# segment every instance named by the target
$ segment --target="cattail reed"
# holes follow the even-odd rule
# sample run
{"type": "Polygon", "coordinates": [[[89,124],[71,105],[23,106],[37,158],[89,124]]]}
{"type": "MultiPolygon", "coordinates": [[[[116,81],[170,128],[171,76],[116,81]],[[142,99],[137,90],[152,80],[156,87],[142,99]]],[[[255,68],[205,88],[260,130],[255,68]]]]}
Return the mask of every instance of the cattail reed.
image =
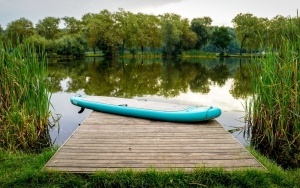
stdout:
{"type": "Polygon", "coordinates": [[[283,33],[275,39],[276,43],[276,47],[271,47],[267,52],[265,58],[255,59],[253,63],[253,72],[252,76],[253,80],[252,84],[254,92],[251,102],[247,104],[248,119],[247,123],[249,132],[251,132],[251,144],[263,154],[276,161],[277,163],[286,168],[293,167],[300,167],[300,79],[299,64],[300,56],[299,52],[300,46],[300,28],[295,26],[295,22],[289,21],[289,27],[285,29],[287,33],[283,33]]]}
{"type": "Polygon", "coordinates": [[[46,55],[41,52],[38,54],[33,46],[24,44],[19,44],[18,46],[14,47],[0,43],[0,125],[0,148],[8,150],[38,151],[45,146],[49,146],[51,144],[48,130],[49,107],[50,95],[47,89],[46,55]]]}

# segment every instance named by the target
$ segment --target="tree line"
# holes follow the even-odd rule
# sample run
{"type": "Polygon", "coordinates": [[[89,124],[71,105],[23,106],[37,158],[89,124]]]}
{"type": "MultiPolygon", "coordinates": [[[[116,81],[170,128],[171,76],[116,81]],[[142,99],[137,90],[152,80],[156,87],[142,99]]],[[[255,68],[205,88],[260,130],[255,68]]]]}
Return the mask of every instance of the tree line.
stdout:
{"type": "Polygon", "coordinates": [[[287,22],[295,22],[295,26],[300,25],[298,17],[294,18],[283,17],[279,15],[270,20],[266,18],[259,18],[249,13],[245,14],[238,14],[232,21],[234,28],[224,27],[212,26],[212,19],[208,17],[195,18],[190,21],[177,14],[167,13],[157,16],[149,14],[139,13],[136,14],[120,9],[116,12],[111,12],[107,10],[103,10],[98,13],[87,13],[79,20],[73,17],[65,17],[61,18],[51,17],[46,17],[34,25],[31,21],[23,17],[17,20],[10,22],[5,30],[0,25],[0,37],[2,41],[10,41],[14,46],[18,43],[32,43],[38,48],[43,47],[49,55],[55,55],[80,57],[84,56],[86,51],[100,51],[109,57],[113,57],[127,53],[133,54],[146,52],[163,54],[166,57],[172,57],[180,55],[183,51],[194,50],[198,50],[211,52],[230,53],[256,52],[266,47],[260,45],[263,44],[276,46],[275,40],[271,37],[281,36],[284,32],[286,37],[294,35],[295,34],[286,32],[286,27],[287,22]],[[64,27],[60,28],[62,22],[64,27]]]}

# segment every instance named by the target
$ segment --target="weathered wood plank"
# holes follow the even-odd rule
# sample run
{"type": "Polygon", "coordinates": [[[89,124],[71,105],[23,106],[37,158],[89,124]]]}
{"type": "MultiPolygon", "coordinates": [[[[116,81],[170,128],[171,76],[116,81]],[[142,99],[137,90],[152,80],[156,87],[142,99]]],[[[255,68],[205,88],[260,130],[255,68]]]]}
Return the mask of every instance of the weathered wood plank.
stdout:
{"type": "Polygon", "coordinates": [[[132,159],[132,160],[136,159],[140,160],[153,159],[159,160],[158,159],[170,160],[179,159],[185,160],[190,158],[199,160],[206,159],[212,159],[210,160],[219,159],[229,160],[236,159],[253,159],[253,157],[248,155],[247,153],[239,154],[233,156],[232,154],[224,153],[220,154],[216,153],[206,153],[199,155],[191,155],[193,154],[188,155],[187,153],[162,153],[159,155],[155,155],[147,153],[129,153],[124,156],[124,153],[113,153],[115,154],[107,153],[102,153],[102,155],[96,155],[89,153],[68,153],[68,155],[57,155],[52,159],[59,160],[70,160],[74,159],[83,160],[106,159],[132,159]]]}
{"type": "Polygon", "coordinates": [[[46,164],[45,169],[50,170],[58,170],[72,172],[93,172],[99,170],[115,171],[121,169],[147,170],[152,167],[158,170],[177,169],[190,171],[198,167],[221,167],[228,170],[240,168],[252,168],[265,169],[262,165],[216,121],[212,121],[193,123],[180,123],[164,122],[120,116],[96,112],[93,112],[73,134],[70,138],[46,164]]]}
{"type": "Polygon", "coordinates": [[[129,161],[124,160],[122,161],[116,160],[112,160],[100,161],[102,160],[95,161],[97,160],[90,162],[92,161],[86,162],[85,160],[81,161],[71,160],[69,161],[62,161],[60,164],[60,161],[56,161],[50,165],[52,166],[50,167],[80,167],[103,168],[147,168],[151,167],[164,168],[193,168],[210,165],[211,166],[215,166],[222,167],[225,163],[227,167],[228,166],[233,167],[258,166],[257,161],[253,160],[253,161],[248,160],[250,161],[243,160],[243,163],[238,162],[241,160],[202,160],[200,164],[199,161],[194,161],[190,163],[182,161],[180,161],[177,163],[173,161],[171,163],[167,163],[167,161],[157,161],[145,160],[141,162],[139,161],[129,161]]]}

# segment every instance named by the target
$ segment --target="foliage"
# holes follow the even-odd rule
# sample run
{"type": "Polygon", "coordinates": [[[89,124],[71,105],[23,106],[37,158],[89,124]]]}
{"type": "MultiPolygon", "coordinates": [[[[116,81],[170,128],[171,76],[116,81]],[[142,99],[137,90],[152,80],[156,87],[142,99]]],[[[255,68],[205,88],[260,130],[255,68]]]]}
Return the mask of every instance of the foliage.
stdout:
{"type": "Polygon", "coordinates": [[[243,48],[247,49],[249,51],[258,50],[261,46],[262,37],[265,37],[269,21],[265,18],[259,18],[249,13],[245,14],[239,13],[232,21],[233,23],[235,28],[236,34],[238,41],[240,41],[240,56],[242,53],[243,48]]]}
{"type": "Polygon", "coordinates": [[[120,30],[119,29],[117,24],[115,23],[114,18],[112,13],[107,10],[103,10],[98,14],[93,14],[87,15],[84,17],[85,21],[84,22],[86,25],[86,35],[89,47],[93,48],[97,48],[103,51],[106,55],[106,56],[111,57],[117,54],[117,51],[119,47],[119,43],[122,39],[120,35],[116,35],[116,31],[120,30]]]}
{"type": "Polygon", "coordinates": [[[270,20],[267,26],[266,33],[264,36],[263,41],[267,46],[271,46],[276,50],[281,48],[281,43],[285,42],[286,39],[291,40],[296,40],[293,38],[297,37],[298,33],[297,33],[300,25],[300,19],[299,17],[291,18],[287,17],[287,18],[279,15],[270,20]],[[278,36],[282,36],[283,37],[278,37],[278,36]]]}
{"type": "Polygon", "coordinates": [[[36,51],[38,51],[42,49],[44,49],[49,46],[48,44],[48,40],[43,37],[39,35],[35,34],[36,35],[33,35],[25,39],[24,42],[27,45],[32,45],[34,46],[36,51]]]}
{"type": "Polygon", "coordinates": [[[4,30],[0,24],[0,41],[5,41],[5,37],[4,30]]]}
{"type": "Polygon", "coordinates": [[[4,45],[0,43],[0,76],[1,80],[0,85],[0,148],[13,151],[17,150],[32,151],[38,151],[42,148],[50,145],[50,141],[48,129],[49,107],[49,97],[50,95],[47,90],[46,69],[46,63],[45,54],[41,53],[41,59],[39,59],[34,47],[28,44],[19,45],[15,47],[11,45],[4,46],[4,45]]]}
{"type": "Polygon", "coordinates": [[[230,43],[232,38],[231,37],[229,34],[228,29],[225,27],[220,27],[215,29],[212,35],[212,44],[213,44],[217,47],[221,49],[221,56],[225,55],[224,54],[225,49],[227,48],[230,43]]]}
{"type": "Polygon", "coordinates": [[[87,45],[86,42],[82,36],[77,34],[78,35],[65,35],[57,40],[55,41],[57,46],[56,51],[57,55],[61,55],[63,56],[70,57],[71,55],[77,57],[83,57],[87,49],[87,45]]]}
{"type": "MultiPolygon", "coordinates": [[[[176,14],[168,13],[158,16],[140,13],[136,14],[122,9],[115,12],[111,12],[107,10],[103,10],[98,13],[88,13],[83,15],[81,19],[70,17],[57,18],[48,16],[38,22],[34,28],[32,22],[24,18],[11,22],[8,26],[2,37],[0,31],[0,40],[11,40],[14,45],[35,34],[48,40],[46,44],[45,49],[50,56],[55,56],[56,52],[55,40],[58,40],[66,35],[73,36],[82,35],[88,46],[95,53],[100,50],[108,57],[112,57],[123,56],[126,51],[131,51],[133,55],[141,53],[143,55],[146,49],[154,53],[158,52],[166,57],[177,57],[181,55],[183,51],[194,49],[210,52],[218,52],[224,49],[224,45],[220,46],[221,42],[228,40],[227,35],[216,37],[216,35],[212,38],[213,29],[216,33],[220,28],[211,25],[213,20],[209,17],[195,18],[190,21],[176,14]],[[61,20],[64,24],[65,28],[59,28],[61,20]],[[219,38],[217,42],[218,46],[216,46],[216,38],[219,38]],[[220,37],[226,37],[220,41],[220,37]]],[[[251,53],[263,51],[267,44],[276,47],[276,41],[271,38],[279,34],[286,28],[285,21],[287,18],[279,15],[270,20],[266,18],[259,18],[249,13],[245,14],[240,13],[232,21],[235,29],[227,28],[232,39],[227,46],[227,53],[236,53],[239,51],[241,56],[246,51],[251,53]],[[263,41],[265,45],[261,46],[259,41],[263,41]]]]}
{"type": "Polygon", "coordinates": [[[180,26],[180,22],[181,18],[180,15],[172,14],[164,14],[162,18],[162,34],[163,40],[162,38],[163,46],[163,54],[166,56],[170,56],[174,55],[179,54],[181,53],[180,49],[178,49],[180,42],[180,37],[182,34],[182,33],[179,28],[180,26]]]}
{"type": "Polygon", "coordinates": [[[288,20],[286,29],[281,35],[275,37],[280,45],[271,46],[264,58],[256,59],[252,69],[252,86],[254,93],[252,101],[248,106],[248,128],[252,135],[251,144],[259,151],[277,162],[285,168],[291,167],[292,168],[300,166],[300,120],[299,116],[300,106],[299,94],[300,88],[300,73],[299,69],[300,53],[299,47],[300,39],[300,32],[299,27],[296,27],[292,19],[288,20]]]}
{"type": "Polygon", "coordinates": [[[192,31],[189,29],[188,20],[186,19],[182,19],[180,15],[174,14],[165,14],[161,16],[162,32],[162,45],[163,53],[165,57],[171,57],[171,56],[175,57],[181,54],[183,50],[191,49],[196,43],[197,38],[196,33],[192,31]]]}
{"type": "Polygon", "coordinates": [[[64,22],[66,34],[80,34],[83,30],[83,24],[81,20],[77,20],[76,18],[72,17],[63,17],[62,19],[65,23],[64,22]]]}
{"type": "Polygon", "coordinates": [[[58,37],[60,32],[59,26],[60,20],[60,18],[51,17],[47,17],[42,20],[38,20],[40,21],[36,24],[36,30],[38,34],[47,39],[54,39],[58,37]]]}
{"type": "MultiPolygon", "coordinates": [[[[235,98],[239,98],[246,99],[253,94],[251,83],[251,73],[252,69],[251,63],[249,63],[242,65],[240,62],[240,65],[239,70],[235,72],[234,79],[235,81],[231,87],[230,91],[231,95],[235,98]]],[[[241,62],[241,59],[240,60],[241,62]]]]}
{"type": "Polygon", "coordinates": [[[207,44],[210,39],[211,35],[211,28],[210,28],[212,20],[208,17],[203,17],[205,18],[194,18],[191,22],[191,30],[195,32],[197,36],[197,42],[195,46],[196,49],[201,49],[207,44]]]}
{"type": "Polygon", "coordinates": [[[1,38],[4,33],[4,31],[1,25],[0,26],[0,40],[1,38]]]}
{"type": "Polygon", "coordinates": [[[143,58],[130,58],[106,59],[100,57],[96,58],[89,58],[74,60],[70,62],[65,61],[60,63],[49,63],[49,73],[51,81],[58,88],[52,88],[54,92],[63,91],[59,83],[68,77],[67,92],[75,92],[79,90],[84,90],[87,95],[97,95],[112,96],[130,98],[136,96],[151,95],[155,95],[167,97],[176,96],[182,92],[190,90],[208,94],[212,80],[216,84],[221,85],[225,82],[229,75],[231,75],[230,70],[236,69],[239,60],[234,58],[231,59],[227,58],[224,63],[220,62],[218,58],[193,58],[183,59],[179,61],[175,61],[171,59],[143,58]],[[219,70],[222,66],[222,71],[219,70]],[[87,77],[89,78],[87,82],[87,77]]]}
{"type": "Polygon", "coordinates": [[[29,20],[25,18],[21,18],[19,19],[11,22],[7,25],[6,32],[6,37],[10,42],[13,46],[16,46],[19,42],[22,43],[24,39],[25,39],[33,35],[35,32],[33,25],[33,23],[29,20]]]}

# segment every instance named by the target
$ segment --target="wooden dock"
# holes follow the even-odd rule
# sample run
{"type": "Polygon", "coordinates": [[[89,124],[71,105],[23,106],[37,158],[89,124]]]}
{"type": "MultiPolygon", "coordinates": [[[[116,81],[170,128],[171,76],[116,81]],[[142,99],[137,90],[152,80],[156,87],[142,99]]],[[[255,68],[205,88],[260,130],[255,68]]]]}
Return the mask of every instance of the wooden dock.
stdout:
{"type": "Polygon", "coordinates": [[[227,170],[242,168],[251,168],[263,169],[265,168],[235,139],[215,120],[197,123],[176,123],[155,121],[114,115],[96,112],[93,112],[74,133],[48,162],[45,167],[46,170],[50,170],[65,171],[77,173],[88,173],[101,170],[114,171],[123,169],[146,170],[150,168],[154,168],[158,170],[180,169],[190,171],[198,167],[221,167],[227,170]]]}

